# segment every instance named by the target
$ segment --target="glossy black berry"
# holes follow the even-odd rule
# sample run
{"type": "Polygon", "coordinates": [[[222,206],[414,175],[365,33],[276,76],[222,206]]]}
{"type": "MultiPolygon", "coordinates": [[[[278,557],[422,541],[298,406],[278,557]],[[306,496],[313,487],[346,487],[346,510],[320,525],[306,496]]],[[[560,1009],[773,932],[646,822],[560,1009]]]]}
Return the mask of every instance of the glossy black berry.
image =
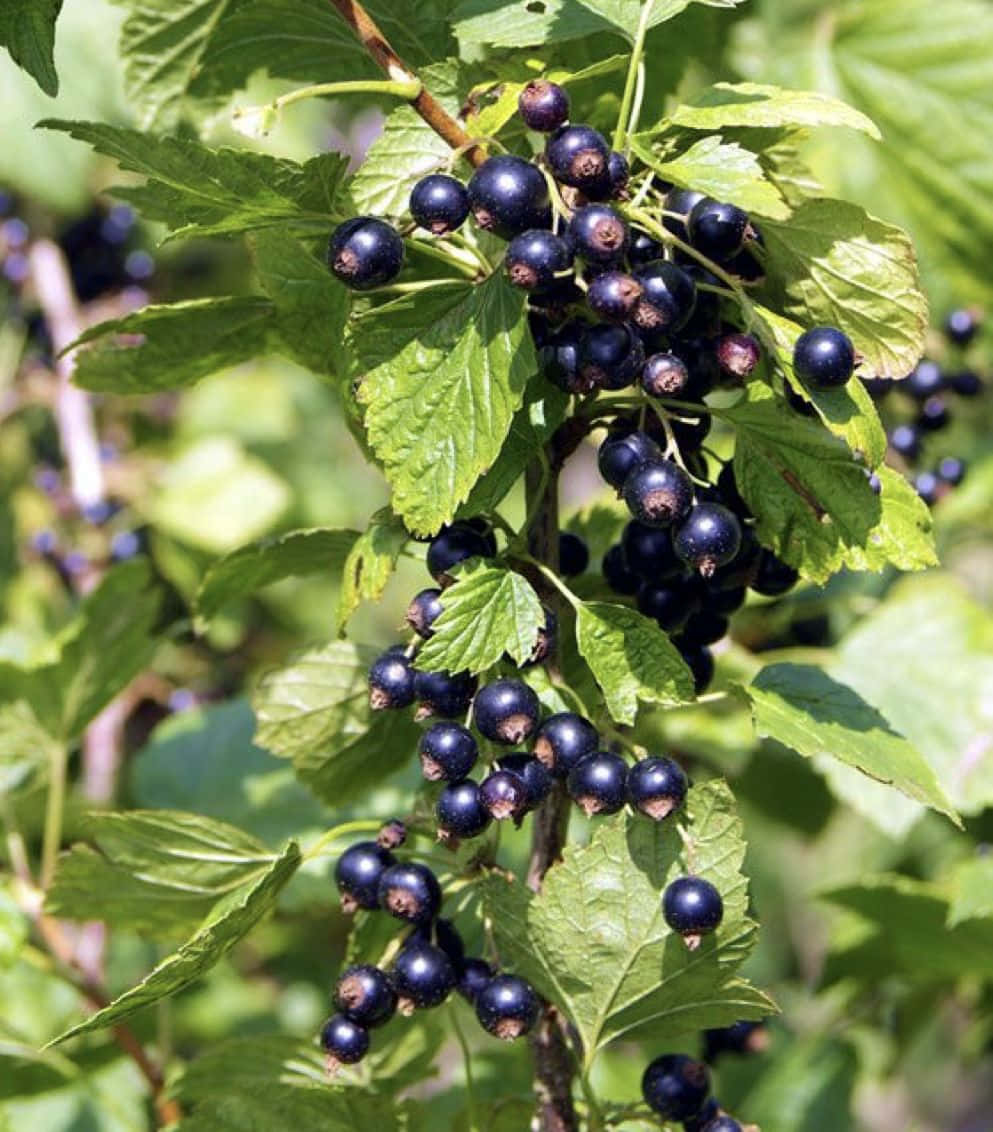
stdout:
{"type": "Polygon", "coordinates": [[[446,786],[436,801],[436,816],[439,832],[444,838],[469,839],[479,836],[490,825],[491,815],[482,802],[479,785],[471,780],[466,779],[446,786]]]}
{"type": "Polygon", "coordinates": [[[473,706],[473,722],[482,735],[494,742],[509,745],[519,744],[530,736],[538,725],[541,710],[538,698],[532,689],[521,680],[501,679],[484,686],[477,694],[473,706]]]}
{"type": "Polygon", "coordinates": [[[507,770],[493,770],[482,782],[479,789],[481,802],[490,816],[499,821],[520,817],[527,810],[528,790],[523,779],[514,772],[507,770]]]}
{"type": "Polygon", "coordinates": [[[538,758],[524,753],[515,753],[500,757],[496,764],[497,769],[514,774],[523,782],[525,790],[523,810],[528,811],[535,809],[544,801],[552,787],[552,778],[550,772],[538,758]]]}
{"type": "Polygon", "coordinates": [[[697,601],[695,590],[689,581],[677,578],[666,582],[645,582],[637,593],[637,606],[640,612],[653,620],[668,634],[680,630],[696,607],[697,601]]]}
{"type": "Polygon", "coordinates": [[[895,382],[890,378],[870,377],[866,376],[861,379],[862,383],[866,390],[873,399],[882,399],[895,389],[895,382]]]}
{"type": "Polygon", "coordinates": [[[637,810],[656,821],[661,821],[680,808],[684,803],[688,787],[687,778],[679,764],[670,758],[660,757],[641,759],[628,772],[627,786],[629,803],[637,810]]]}
{"type": "Polygon", "coordinates": [[[678,642],[681,656],[693,676],[695,694],[699,696],[705,692],[712,682],[715,671],[715,665],[713,655],[708,647],[678,642]]]}
{"type": "Polygon", "coordinates": [[[975,313],[963,308],[952,311],[946,318],[944,324],[945,334],[952,343],[963,348],[969,345],[975,337],[979,327],[979,321],[975,313]]]}
{"type": "Polygon", "coordinates": [[[966,463],[958,457],[945,457],[940,462],[937,469],[937,476],[943,483],[953,486],[957,486],[963,481],[966,470],[966,463]]]}
{"type": "Polygon", "coordinates": [[[642,585],[642,579],[629,568],[623,548],[620,544],[615,544],[608,549],[602,561],[601,567],[604,578],[608,586],[617,594],[630,596],[636,594],[642,585]]]}
{"type": "Polygon", "coordinates": [[[436,876],[427,866],[414,862],[392,864],[381,875],[378,888],[378,905],[398,919],[417,924],[428,923],[436,917],[441,905],[441,891],[436,876]]]}
{"type": "Polygon", "coordinates": [[[452,674],[445,672],[428,672],[416,671],[415,676],[415,697],[419,705],[418,717],[422,718],[433,714],[450,719],[461,717],[467,712],[478,683],[478,679],[467,672],[452,674]]]}
{"type": "Polygon", "coordinates": [[[920,453],[921,437],[917,428],[911,425],[902,424],[892,429],[888,436],[889,447],[909,462],[914,462],[920,453]]]}
{"type": "Polygon", "coordinates": [[[321,1029],[320,1042],[329,1059],[329,1069],[333,1071],[339,1065],[356,1063],[362,1060],[368,1051],[370,1043],[370,1037],[365,1027],[352,1021],[341,1013],[329,1019],[321,1029]]]}
{"type": "Polygon", "coordinates": [[[481,958],[469,958],[464,961],[458,973],[457,991],[469,1002],[474,1004],[479,993],[489,982],[494,973],[491,965],[481,958]]]}
{"type": "Polygon", "coordinates": [[[580,359],[580,378],[591,387],[613,390],[624,388],[636,379],[644,363],[644,348],[641,340],[627,324],[617,325],[598,323],[589,327],[582,337],[580,359]]]}
{"type": "Polygon", "coordinates": [[[491,557],[495,556],[497,552],[497,544],[493,528],[490,522],[484,516],[477,516],[463,521],[464,525],[475,531],[483,538],[487,555],[491,557]]]}
{"type": "Polygon", "coordinates": [[[643,295],[642,285],[632,276],[619,271],[609,270],[594,277],[590,282],[587,293],[587,301],[590,308],[597,317],[609,322],[623,322],[633,314],[643,295]]]}
{"type": "Polygon", "coordinates": [[[396,1007],[396,994],[386,973],[373,965],[361,964],[349,967],[343,972],[336,985],[334,993],[334,1002],[336,1009],[352,1022],[368,1028],[373,1028],[387,1022],[394,1014],[396,1007]]]}
{"type": "Polygon", "coordinates": [[[576,713],[565,712],[555,714],[546,719],[537,730],[533,745],[534,754],[555,778],[565,778],[579,761],[596,750],[599,742],[599,735],[592,723],[576,713]]]}
{"type": "Polygon", "coordinates": [[[974,371],[962,371],[953,375],[948,379],[954,392],[963,397],[971,397],[976,396],[982,392],[984,387],[981,379],[974,371]]]}
{"type": "Polygon", "coordinates": [[[948,425],[950,418],[950,413],[946,402],[942,396],[933,396],[924,401],[917,419],[917,425],[921,430],[931,432],[941,430],[948,425]]]}
{"type": "Polygon", "coordinates": [[[713,884],[698,876],[679,877],[667,886],[662,897],[663,916],[668,926],[684,938],[691,950],[699,946],[700,938],[716,930],[723,918],[723,901],[719,892],[713,884]]]}
{"type": "Polygon", "coordinates": [[[539,351],[539,364],[545,377],[564,392],[575,394],[589,393],[594,386],[580,373],[581,351],[581,343],[587,324],[575,319],[564,324],[539,351]]]}
{"type": "MultiPolygon", "coordinates": [[[[556,613],[546,606],[543,606],[545,621],[538,631],[534,646],[526,661],[519,665],[522,670],[535,665],[544,663],[556,650],[558,638],[558,619],[556,613]]],[[[504,659],[511,663],[515,663],[506,653],[504,659]]]]}
{"type": "Polygon", "coordinates": [[[612,151],[608,159],[607,177],[609,184],[609,195],[615,199],[621,197],[625,194],[630,176],[630,166],[624,155],[616,151],[612,151]]]}
{"type": "Polygon", "coordinates": [[[721,497],[722,502],[740,518],[751,518],[751,512],[740,492],[737,485],[733,463],[730,461],[722,467],[716,482],[716,486],[721,497]]]}
{"type": "Polygon", "coordinates": [[[389,224],[375,217],[356,217],[338,226],[330,237],[327,253],[328,268],[339,280],[353,290],[366,290],[386,284],[396,277],[403,263],[404,247],[402,238],[389,224]]]}
{"type": "Polygon", "coordinates": [[[704,1103],[699,1112],[693,1116],[686,1119],[682,1122],[683,1132],[703,1132],[704,1128],[721,1113],[720,1105],[716,1098],[709,1097],[704,1103]]]}
{"type": "Polygon", "coordinates": [[[661,459],[661,449],[645,432],[636,431],[627,433],[608,435],[598,450],[598,467],[601,475],[608,484],[619,490],[635,467],[646,461],[661,459]]]}
{"type": "Polygon", "coordinates": [[[557,130],[568,120],[570,109],[570,100],[567,91],[560,85],[545,79],[537,79],[528,83],[521,92],[518,98],[518,107],[521,117],[528,128],[543,133],[551,133],[557,130]]]}
{"type": "Polygon", "coordinates": [[[645,232],[634,228],[630,234],[630,241],[627,256],[629,264],[633,269],[661,258],[663,251],[663,245],[645,232]]]}
{"type": "Polygon", "coordinates": [[[498,155],[487,159],[475,172],[467,187],[472,212],[476,222],[480,227],[507,238],[531,228],[541,227],[543,219],[549,207],[548,186],[542,173],[530,162],[512,155],[498,155]]]}
{"type": "Polygon", "coordinates": [[[415,695],[415,674],[410,660],[400,651],[389,650],[374,661],[370,668],[368,679],[370,694],[370,703],[374,710],[403,708],[413,703],[415,695]]]}
{"type": "Polygon", "coordinates": [[[722,372],[737,383],[746,379],[755,371],[761,359],[761,348],[759,342],[752,335],[734,332],[723,335],[718,341],[716,347],[716,357],[722,372]]]}
{"type": "Polygon", "coordinates": [[[556,277],[570,269],[573,257],[571,246],[565,239],[546,229],[529,229],[514,237],[508,245],[505,257],[505,266],[508,278],[514,286],[530,291],[551,285],[556,277]]]}
{"type": "Polygon", "coordinates": [[[945,388],[946,378],[941,368],[935,361],[928,359],[922,359],[907,378],[898,386],[902,390],[922,401],[941,392],[945,388]]]}
{"type": "Polygon", "coordinates": [[[763,548],[759,561],[759,565],[755,578],[749,585],[756,592],[765,596],[773,597],[780,596],[794,587],[799,579],[799,575],[797,571],[779,558],[775,553],[767,548],[763,548]]]}
{"type": "Polygon", "coordinates": [[[432,634],[432,625],[442,611],[441,590],[433,588],[428,588],[417,593],[410,603],[406,612],[406,621],[422,639],[428,639],[432,634]]]}
{"type": "Polygon", "coordinates": [[[727,508],[719,504],[704,502],[694,506],[683,523],[674,531],[673,546],[679,558],[705,578],[713,576],[717,569],[735,558],[741,544],[741,526],[736,516],[727,508]]]}
{"type": "Polygon", "coordinates": [[[667,213],[678,214],[671,216],[666,216],[663,220],[664,227],[684,241],[689,240],[689,233],[686,222],[694,207],[699,203],[707,199],[705,194],[693,190],[674,188],[669,191],[664,200],[664,208],[667,213]]]}
{"type": "Polygon", "coordinates": [[[456,178],[447,174],[435,173],[423,178],[415,184],[410,196],[409,206],[412,217],[418,225],[440,236],[458,229],[465,221],[469,212],[469,196],[465,185],[456,178]]]}
{"type": "Polygon", "coordinates": [[[713,614],[727,617],[743,607],[747,598],[747,589],[745,585],[724,589],[714,589],[706,582],[705,587],[705,596],[702,600],[702,604],[713,614]]]}
{"type": "Polygon", "coordinates": [[[426,1008],[435,1007],[443,1003],[456,984],[456,971],[448,955],[440,948],[426,942],[416,940],[407,944],[397,955],[390,977],[398,995],[401,1012],[409,1014],[415,1007],[426,1008]]]}
{"type": "Polygon", "coordinates": [[[647,525],[663,527],[679,521],[689,514],[693,500],[693,486],[688,474],[673,461],[664,459],[643,462],[634,469],[624,482],[622,493],[626,504],[635,519],[647,525]]]}
{"type": "Polygon", "coordinates": [[[689,383],[689,373],[683,360],[673,353],[657,353],[650,356],[646,361],[642,371],[641,384],[643,389],[649,396],[663,398],[667,397],[678,398],[684,393],[689,383]]]}
{"type": "Polygon", "coordinates": [[[584,539],[574,533],[566,531],[559,534],[559,571],[563,577],[573,577],[581,575],[587,570],[590,558],[589,549],[584,539]]]}
{"type": "Polygon", "coordinates": [[[426,564],[429,571],[436,580],[440,582],[449,580],[449,571],[459,563],[473,557],[486,557],[489,549],[485,537],[478,531],[463,523],[456,523],[441,530],[429,545],[426,558],[426,564]]]}
{"type": "Polygon", "coordinates": [[[553,175],[560,183],[581,189],[588,186],[595,189],[609,179],[609,167],[610,147],[603,135],[588,125],[572,124],[560,127],[548,138],[545,148],[545,155],[553,175]]]}
{"type": "Polygon", "coordinates": [[[696,285],[690,275],[676,264],[662,260],[657,260],[636,269],[635,278],[643,290],[643,294],[634,313],[634,321],[642,330],[675,333],[684,327],[692,315],[697,301],[696,285]]]}
{"type": "Polygon", "coordinates": [[[704,1032],[704,1059],[711,1063],[723,1054],[744,1055],[761,1051],[768,1043],[768,1034],[762,1022],[752,1021],[740,1021],[726,1027],[711,1029],[704,1032]]]}
{"type": "Polygon", "coordinates": [[[698,580],[706,582],[707,591],[734,589],[751,585],[758,573],[763,549],[759,543],[752,527],[743,524],[741,528],[741,542],[737,553],[728,563],[718,568],[710,578],[698,580]]]}
{"type": "Polygon", "coordinates": [[[933,506],[938,500],[940,496],[940,482],[937,476],[929,471],[919,473],[914,479],[913,486],[919,497],[929,506],[933,506]]]}
{"type": "Polygon", "coordinates": [[[525,980],[513,975],[500,974],[495,976],[477,992],[475,1000],[476,1015],[482,1027],[492,1035],[503,1040],[514,1040],[528,1033],[536,1023],[541,1009],[540,1001],[535,991],[525,980]]]}
{"type": "Polygon", "coordinates": [[[719,614],[710,608],[704,608],[693,613],[683,626],[681,637],[684,642],[694,646],[711,645],[722,639],[727,634],[729,627],[728,617],[719,614]]]}
{"type": "Polygon", "coordinates": [[[702,1107],[710,1091],[710,1075],[706,1065],[682,1054],[667,1054],[654,1059],[645,1070],[642,1079],[642,1094],[650,1108],[667,1120],[680,1121],[694,1116],[702,1107]]]}
{"type": "Polygon", "coordinates": [[[729,259],[741,250],[746,236],[749,220],[747,213],[733,205],[705,198],[696,204],[689,215],[688,226],[690,241],[697,250],[709,258],[719,261],[729,259]]]}
{"type": "Polygon", "coordinates": [[[588,817],[611,814],[620,810],[627,800],[627,764],[623,758],[609,751],[597,751],[584,757],[568,772],[567,787],[570,796],[588,817]]]}
{"type": "Polygon", "coordinates": [[[841,330],[831,327],[816,327],[802,334],[794,346],[793,363],[795,374],[805,385],[817,390],[829,390],[844,386],[852,376],[855,364],[855,352],[851,340],[841,330]]]}
{"type": "Polygon", "coordinates": [[[628,566],[636,574],[645,580],[659,583],[681,577],[685,568],[676,555],[669,530],[650,526],[633,520],[624,529],[622,536],[622,545],[628,566]]]}
{"type": "Polygon", "coordinates": [[[621,261],[627,249],[628,239],[627,225],[618,213],[608,205],[592,204],[576,209],[570,221],[569,233],[579,257],[594,265],[611,266],[621,261]]]}
{"type": "Polygon", "coordinates": [[[458,781],[467,777],[478,759],[478,747],[475,739],[469,730],[462,725],[453,721],[440,721],[431,725],[422,735],[418,750],[424,777],[432,781],[443,779],[450,781],[458,781]]]}
{"type": "Polygon", "coordinates": [[[345,851],[337,860],[334,873],[335,881],[341,896],[343,910],[350,912],[358,908],[371,910],[379,907],[379,883],[385,871],[396,863],[391,853],[373,841],[358,842],[345,851]]]}

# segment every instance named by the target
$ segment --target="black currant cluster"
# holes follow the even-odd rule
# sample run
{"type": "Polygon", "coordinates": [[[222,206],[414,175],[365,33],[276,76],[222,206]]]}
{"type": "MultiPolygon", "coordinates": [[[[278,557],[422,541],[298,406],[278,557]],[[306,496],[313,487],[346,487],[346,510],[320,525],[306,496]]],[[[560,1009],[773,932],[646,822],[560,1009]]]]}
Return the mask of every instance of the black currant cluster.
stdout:
{"type": "MultiPolygon", "coordinates": [[[[945,430],[951,421],[953,402],[956,397],[970,399],[983,394],[984,382],[975,370],[966,366],[951,371],[932,359],[924,358],[906,379],[899,382],[876,378],[865,383],[881,410],[885,401],[890,457],[906,474],[925,503],[932,506],[962,482],[966,473],[966,462],[957,455],[951,454],[921,465],[926,449],[930,448],[928,438],[945,430]]],[[[956,360],[962,362],[962,355],[975,339],[980,323],[977,313],[966,308],[952,311],[945,321],[943,329],[949,344],[957,353],[956,360]]],[[[873,485],[878,491],[878,478],[873,477],[873,485]]]]}
{"type": "Polygon", "coordinates": [[[706,1065],[684,1054],[664,1054],[652,1061],[645,1070],[642,1079],[642,1094],[649,1107],[666,1121],[681,1122],[685,1132],[742,1132],[742,1125],[722,1109],[718,1101],[711,1094],[710,1074],[706,1065]]]}
{"type": "Polygon", "coordinates": [[[398,861],[392,852],[403,844],[407,834],[403,823],[395,821],[384,826],[377,840],[353,844],[336,862],[335,877],[345,912],[383,910],[411,927],[387,971],[370,964],[351,965],[341,974],[334,991],[335,1014],[322,1027],[321,1043],[328,1056],[329,1070],[361,1061],[370,1047],[369,1030],[388,1022],[398,1010],[402,1015],[441,1005],[454,989],[474,1007],[482,1028],[504,1041],[522,1037],[533,1028],[543,1007],[537,993],[523,978],[495,971],[484,959],[466,956],[463,940],[452,922],[441,917],[442,891],[433,870],[415,861],[398,861]]]}

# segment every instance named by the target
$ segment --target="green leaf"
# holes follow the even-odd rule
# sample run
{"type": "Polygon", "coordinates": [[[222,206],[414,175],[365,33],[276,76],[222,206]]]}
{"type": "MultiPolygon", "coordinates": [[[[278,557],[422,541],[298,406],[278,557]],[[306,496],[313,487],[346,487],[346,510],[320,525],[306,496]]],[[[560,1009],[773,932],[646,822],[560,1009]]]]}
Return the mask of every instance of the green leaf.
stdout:
{"type": "MultiPolygon", "coordinates": [[[[37,783],[43,780],[53,760],[59,756],[60,746],[41,725],[28,700],[18,699],[0,705],[0,797],[37,783]]],[[[0,690],[3,685],[0,676],[0,690]]]]}
{"type": "Polygon", "coordinates": [[[745,398],[719,414],[736,427],[735,474],[737,485],[757,518],[759,539],[811,580],[822,582],[844,566],[857,570],[880,570],[889,563],[904,569],[918,569],[936,563],[929,511],[903,477],[883,466],[877,471],[883,486],[878,496],[872,491],[864,470],[841,441],[828,434],[819,424],[799,416],[759,382],[750,384],[745,398]]]}
{"type": "Polygon", "coordinates": [[[216,905],[193,936],[160,963],[138,984],[114,999],[110,1004],[56,1038],[52,1044],[120,1022],[161,999],[170,997],[197,980],[273,909],[278,894],[294,874],[301,861],[300,851],[294,842],[289,842],[283,851],[253,883],[235,890],[216,905]]]}
{"type": "Polygon", "coordinates": [[[776,187],[768,180],[757,157],[734,142],[724,143],[718,134],[697,141],[681,154],[672,157],[635,138],[632,148],[637,155],[662,178],[683,187],[691,188],[720,200],[732,201],[738,206],[763,216],[786,219],[791,213],[776,187]]]}
{"type": "Polygon", "coordinates": [[[444,591],[441,598],[442,612],[432,626],[433,634],[423,645],[417,656],[417,667],[425,670],[457,672],[467,670],[477,674],[494,665],[507,653],[520,665],[533,654],[539,631],[545,625],[545,614],[538,596],[527,579],[515,571],[476,560],[455,571],[456,582],[444,591]]]}
{"type": "Polygon", "coordinates": [[[923,354],[928,323],[928,306],[921,289],[912,243],[903,231],[871,216],[855,204],[829,199],[812,199],[800,205],[789,220],[762,222],[767,274],[764,290],[770,305],[803,326],[828,325],[844,329],[864,358],[868,372],[897,379],[906,377],[923,354]]]}
{"type": "Polygon", "coordinates": [[[523,311],[523,300],[499,274],[481,284],[447,286],[401,299],[364,318],[356,346],[362,378],[357,397],[366,407],[365,421],[370,442],[393,488],[392,506],[413,534],[431,534],[451,519],[476,482],[498,456],[523,397],[526,382],[537,366],[523,311]]]}
{"type": "Polygon", "coordinates": [[[755,943],[756,925],[747,916],[747,882],[740,869],[746,851],[729,789],[717,779],[690,790],[684,815],[690,850],[684,844],[673,822],[656,823],[626,813],[597,823],[589,845],[568,845],[561,863],[548,872],[539,895],[519,883],[494,875],[484,885],[484,904],[503,963],[531,981],[543,996],[562,1008],[581,1036],[587,1065],[600,1047],[651,1022],[686,1031],[725,1024],[731,1018],[758,1017],[776,1010],[771,1001],[734,974],[755,943]],[[694,952],[664,923],[660,897],[668,882],[690,871],[711,881],[722,894],[725,916],[719,929],[694,952]]]}
{"type": "Polygon", "coordinates": [[[59,83],[54,61],[55,23],[62,7],[62,0],[0,0],[0,46],[6,47],[13,61],[30,74],[46,94],[53,97],[58,93],[59,83]]]}
{"type": "Polygon", "coordinates": [[[379,599],[395,569],[398,558],[409,537],[402,524],[389,509],[384,509],[373,516],[366,531],[357,537],[344,564],[340,601],[337,614],[337,629],[340,634],[351,616],[363,601],[379,599]]]}
{"type": "Polygon", "coordinates": [[[264,675],[252,699],[257,718],[256,742],[278,757],[292,759],[299,778],[330,805],[340,806],[359,796],[371,786],[380,784],[392,773],[407,763],[416,747],[419,731],[407,712],[373,712],[369,705],[367,672],[375,655],[348,642],[337,642],[303,654],[289,666],[264,675]]]}
{"type": "Polygon", "coordinates": [[[940,811],[959,824],[955,810],[942,789],[932,767],[907,739],[892,728],[884,716],[846,685],[837,681],[820,668],[793,664],[778,664],[765,667],[744,690],[751,702],[755,729],[760,738],[772,738],[808,758],[823,755],[834,757],[878,781],[889,784],[911,798],[940,811]]]}
{"type": "Polygon", "coordinates": [[[947,924],[951,928],[971,919],[993,919],[993,857],[986,855],[960,863],[956,868],[951,883],[952,895],[948,912],[947,924]]]}
{"type": "Polygon", "coordinates": [[[615,721],[628,724],[635,723],[639,701],[671,705],[693,699],[693,679],[678,651],[656,624],[633,609],[604,602],[582,603],[577,610],[576,627],[578,650],[586,661],[603,692],[608,711],[615,721]]]}
{"type": "Polygon", "coordinates": [[[758,1127],[783,1132],[834,1132],[839,1128],[856,1126],[852,1101],[860,1064],[855,1049],[842,1039],[820,1033],[805,1037],[790,1035],[790,1040],[779,1043],[765,1059],[765,1065],[755,1084],[736,1108],[748,1115],[748,1120],[758,1127]]]}
{"type": "Polygon", "coordinates": [[[76,920],[100,920],[111,926],[167,937],[195,928],[218,900],[258,879],[276,859],[260,842],[232,826],[194,814],[163,810],[91,814],[83,829],[97,846],[77,845],[59,861],[55,879],[46,896],[45,909],[52,914],[76,920]]]}
{"type": "Polygon", "coordinates": [[[197,593],[196,604],[197,617],[202,627],[225,605],[231,601],[252,595],[262,588],[282,579],[317,574],[334,575],[341,571],[359,535],[354,531],[315,528],[264,539],[238,549],[215,562],[208,570],[197,593]]]}

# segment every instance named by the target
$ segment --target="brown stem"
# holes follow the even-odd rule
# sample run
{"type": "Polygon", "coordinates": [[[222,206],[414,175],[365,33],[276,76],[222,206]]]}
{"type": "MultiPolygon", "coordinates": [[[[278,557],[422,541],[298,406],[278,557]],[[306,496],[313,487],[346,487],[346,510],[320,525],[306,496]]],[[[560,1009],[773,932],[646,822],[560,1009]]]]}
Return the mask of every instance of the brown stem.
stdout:
{"type": "MultiPolygon", "coordinates": [[[[386,74],[395,81],[410,81],[418,78],[415,72],[401,60],[373,19],[357,0],[330,0],[331,4],[351,28],[370,55],[386,74]]],[[[411,102],[412,107],[436,133],[455,149],[464,149],[467,159],[477,167],[485,158],[485,151],[473,142],[455,119],[451,117],[423,85],[421,91],[411,102]]]]}

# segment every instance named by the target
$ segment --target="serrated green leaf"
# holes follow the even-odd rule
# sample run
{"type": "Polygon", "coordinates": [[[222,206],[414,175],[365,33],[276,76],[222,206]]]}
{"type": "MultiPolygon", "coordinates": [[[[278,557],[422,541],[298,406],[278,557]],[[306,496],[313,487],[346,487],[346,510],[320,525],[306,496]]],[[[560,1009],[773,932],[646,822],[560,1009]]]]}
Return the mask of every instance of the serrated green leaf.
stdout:
{"type": "Polygon", "coordinates": [[[56,21],[62,8],[62,0],[0,0],[0,46],[6,47],[13,61],[30,74],[46,94],[53,97],[58,93],[59,83],[54,61],[54,46],[56,21]]]}
{"type": "Polygon", "coordinates": [[[193,936],[160,963],[138,984],[114,999],[110,1004],[62,1034],[50,1044],[56,1044],[75,1036],[115,1024],[164,998],[170,997],[197,980],[256,925],[274,907],[277,896],[296,871],[301,861],[301,854],[295,843],[289,841],[283,851],[255,881],[234,891],[216,905],[193,936]]]}
{"type": "Polygon", "coordinates": [[[763,385],[749,384],[746,398],[720,413],[737,431],[734,467],[737,486],[758,519],[757,532],[761,541],[813,581],[823,582],[843,566],[860,570],[880,570],[889,563],[904,569],[919,569],[936,563],[930,513],[903,477],[883,466],[877,471],[883,487],[879,495],[873,493],[862,465],[856,462],[843,442],[827,433],[819,424],[799,416],[763,385]]]}
{"type": "Polygon", "coordinates": [[[337,630],[340,634],[351,616],[363,601],[379,599],[396,567],[396,563],[409,536],[403,526],[387,507],[374,515],[366,531],[357,537],[344,564],[340,599],[337,615],[337,630]]]}
{"type": "MultiPolygon", "coordinates": [[[[22,698],[0,705],[0,797],[44,780],[52,761],[59,755],[60,745],[52,738],[39,721],[30,703],[22,698]]],[[[4,686],[0,676],[0,690],[4,686]]]]}
{"type": "Polygon", "coordinates": [[[693,699],[693,680],[688,668],[669,638],[652,621],[631,608],[604,602],[591,602],[579,605],[576,617],[576,631],[578,648],[602,690],[608,711],[616,721],[628,724],[635,723],[639,701],[671,705],[693,699]]]}
{"type": "Polygon", "coordinates": [[[564,1010],[581,1035],[587,1065],[600,1047],[647,1024],[668,1022],[677,1029],[703,1029],[736,1017],[758,1017],[775,1011],[774,1004],[734,974],[754,944],[756,926],[747,916],[747,882],[740,869],[746,851],[731,795],[725,783],[715,780],[691,790],[683,814],[693,862],[673,822],[654,823],[640,816],[620,815],[597,823],[589,845],[566,847],[562,861],[547,874],[540,893],[535,895],[521,883],[494,876],[484,884],[484,905],[491,921],[501,959],[512,970],[528,978],[545,997],[564,1010]],[[721,926],[694,954],[666,924],[661,914],[661,895],[668,882],[690,871],[709,879],[721,891],[725,911],[721,926]]]}
{"type": "Polygon", "coordinates": [[[965,921],[975,919],[993,919],[993,857],[987,854],[960,863],[956,868],[950,883],[951,897],[947,920],[948,926],[952,928],[965,921]]]}
{"type": "Polygon", "coordinates": [[[442,612],[432,626],[433,635],[422,646],[417,657],[417,667],[430,671],[470,671],[477,674],[496,664],[506,652],[519,664],[524,663],[532,654],[546,617],[538,596],[527,579],[515,571],[477,560],[455,571],[456,583],[444,591],[441,598],[442,612]]]}
{"type": "Polygon", "coordinates": [[[744,691],[751,702],[755,730],[760,737],[773,739],[807,757],[831,756],[933,808],[960,823],[930,764],[903,735],[896,732],[884,716],[851,689],[818,667],[793,664],[775,664],[762,669],[744,691]]]}
{"type": "Polygon", "coordinates": [[[362,378],[357,397],[366,406],[365,420],[370,442],[393,489],[392,506],[414,534],[431,534],[452,517],[481,475],[496,461],[537,362],[523,311],[523,300],[499,274],[481,284],[452,285],[404,298],[365,318],[355,344],[362,378]]]}
{"type": "Polygon", "coordinates": [[[871,216],[855,204],[824,198],[803,202],[788,221],[766,220],[761,223],[767,272],[764,292],[773,308],[806,327],[818,325],[836,326],[847,333],[863,356],[866,369],[873,374],[899,379],[907,376],[923,353],[928,322],[928,306],[921,289],[913,246],[904,232],[871,216]]]}
{"type": "Polygon", "coordinates": [[[359,536],[357,532],[324,528],[313,528],[264,539],[234,551],[213,564],[206,573],[197,594],[196,609],[198,619],[203,625],[230,601],[251,595],[268,585],[288,577],[296,577],[322,573],[332,576],[340,571],[359,536]]]}

